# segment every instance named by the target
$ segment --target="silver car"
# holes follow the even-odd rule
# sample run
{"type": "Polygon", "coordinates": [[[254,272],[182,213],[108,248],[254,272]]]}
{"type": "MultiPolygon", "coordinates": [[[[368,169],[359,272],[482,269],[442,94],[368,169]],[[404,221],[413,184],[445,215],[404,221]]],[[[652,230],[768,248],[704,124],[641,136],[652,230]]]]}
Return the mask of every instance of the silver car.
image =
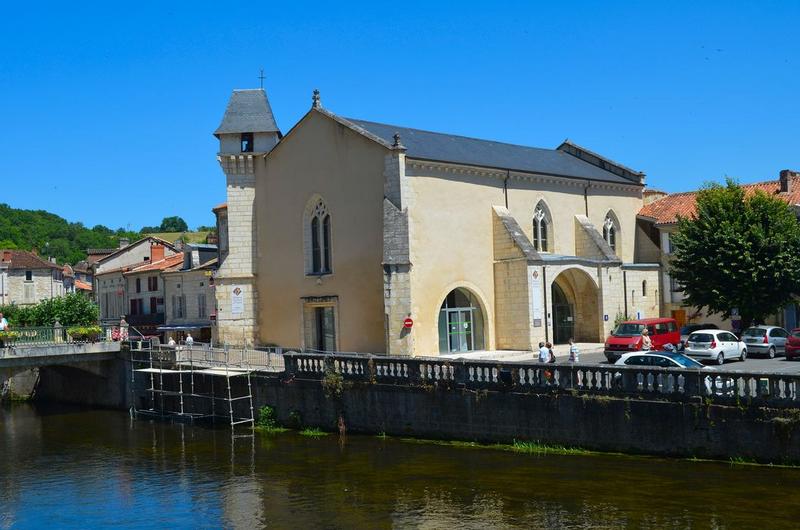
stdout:
{"type": "Polygon", "coordinates": [[[789,334],[785,329],[775,326],[760,325],[747,328],[742,334],[742,340],[746,345],[749,354],[764,354],[770,358],[774,358],[778,353],[785,354],[785,347],[789,334]]]}

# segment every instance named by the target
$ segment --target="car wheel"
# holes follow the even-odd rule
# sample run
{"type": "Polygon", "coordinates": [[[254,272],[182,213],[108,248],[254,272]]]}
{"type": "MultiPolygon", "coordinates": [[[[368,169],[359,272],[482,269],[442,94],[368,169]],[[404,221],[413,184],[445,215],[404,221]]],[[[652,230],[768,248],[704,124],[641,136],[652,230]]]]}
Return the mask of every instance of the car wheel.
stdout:
{"type": "Polygon", "coordinates": [[[743,348],[740,354],[739,359],[742,363],[743,362],[746,360],[747,356],[747,352],[746,348],[743,348]]]}
{"type": "Polygon", "coordinates": [[[775,358],[776,351],[774,347],[775,346],[771,347],[770,347],[768,351],[768,358],[773,359],[775,358]]]}
{"type": "Polygon", "coordinates": [[[724,363],[724,357],[722,352],[720,352],[717,357],[716,359],[716,363],[719,365],[723,365],[724,363]]]}

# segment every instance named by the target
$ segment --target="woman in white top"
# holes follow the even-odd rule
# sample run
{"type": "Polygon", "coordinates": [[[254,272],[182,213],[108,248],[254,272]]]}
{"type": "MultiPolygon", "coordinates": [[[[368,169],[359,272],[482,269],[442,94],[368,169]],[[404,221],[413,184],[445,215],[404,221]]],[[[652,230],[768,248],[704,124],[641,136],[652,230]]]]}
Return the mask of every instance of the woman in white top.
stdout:
{"type": "Polygon", "coordinates": [[[652,348],[652,342],[649,336],[649,331],[646,326],[642,331],[642,351],[650,351],[652,348]]]}

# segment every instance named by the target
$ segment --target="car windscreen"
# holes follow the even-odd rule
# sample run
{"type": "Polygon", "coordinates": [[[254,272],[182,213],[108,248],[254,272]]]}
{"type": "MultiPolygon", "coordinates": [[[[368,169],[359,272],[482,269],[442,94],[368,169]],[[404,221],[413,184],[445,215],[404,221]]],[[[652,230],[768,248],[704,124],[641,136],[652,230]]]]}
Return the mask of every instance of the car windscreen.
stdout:
{"type": "Polygon", "coordinates": [[[628,323],[619,324],[612,334],[613,336],[624,337],[631,337],[640,335],[644,328],[644,324],[628,323]]]}
{"type": "Polygon", "coordinates": [[[757,337],[761,337],[765,336],[766,332],[766,330],[762,328],[749,328],[743,332],[743,336],[757,337]]]}
{"type": "Polygon", "coordinates": [[[713,335],[706,333],[692,333],[688,338],[688,342],[711,343],[714,339],[713,335]]]}
{"type": "Polygon", "coordinates": [[[687,368],[701,368],[704,366],[700,362],[683,355],[675,354],[677,355],[670,355],[669,357],[683,366],[687,368]]]}

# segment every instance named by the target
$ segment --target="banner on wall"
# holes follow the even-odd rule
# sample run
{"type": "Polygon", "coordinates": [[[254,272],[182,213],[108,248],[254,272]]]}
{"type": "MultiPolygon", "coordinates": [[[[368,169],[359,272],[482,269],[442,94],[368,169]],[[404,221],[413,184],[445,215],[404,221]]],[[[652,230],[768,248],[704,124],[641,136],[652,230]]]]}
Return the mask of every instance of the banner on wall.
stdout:
{"type": "Polygon", "coordinates": [[[534,327],[542,327],[543,311],[543,305],[542,288],[539,270],[534,270],[531,275],[531,287],[532,309],[532,318],[534,327]]]}
{"type": "Polygon", "coordinates": [[[232,316],[241,316],[244,312],[244,289],[240,286],[231,286],[231,312],[232,316]]]}

